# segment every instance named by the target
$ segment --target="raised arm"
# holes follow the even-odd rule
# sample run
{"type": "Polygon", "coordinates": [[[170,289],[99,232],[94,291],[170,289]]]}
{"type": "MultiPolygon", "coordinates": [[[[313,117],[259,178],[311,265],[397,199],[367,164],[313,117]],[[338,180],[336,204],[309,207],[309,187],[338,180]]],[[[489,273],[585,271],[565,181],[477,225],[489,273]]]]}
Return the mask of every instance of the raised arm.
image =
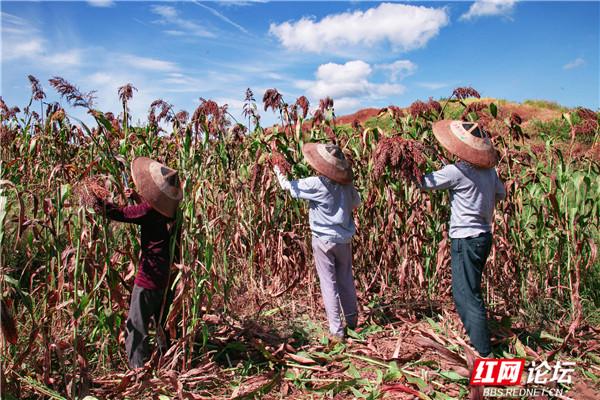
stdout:
{"type": "Polygon", "coordinates": [[[144,202],[140,204],[122,207],[119,207],[109,202],[101,202],[96,208],[96,212],[104,213],[106,217],[114,221],[138,224],[140,225],[146,223],[149,219],[150,215],[154,212],[152,207],[148,203],[144,202]]]}
{"type": "Polygon", "coordinates": [[[285,175],[281,173],[277,165],[274,169],[275,174],[282,189],[289,191],[292,197],[308,200],[314,200],[317,198],[319,190],[318,185],[318,178],[314,177],[297,180],[289,181],[285,175]]]}
{"type": "Polygon", "coordinates": [[[444,166],[441,170],[433,172],[429,174],[423,175],[420,184],[421,189],[426,190],[451,189],[457,184],[456,173],[456,168],[453,164],[444,166]]]}

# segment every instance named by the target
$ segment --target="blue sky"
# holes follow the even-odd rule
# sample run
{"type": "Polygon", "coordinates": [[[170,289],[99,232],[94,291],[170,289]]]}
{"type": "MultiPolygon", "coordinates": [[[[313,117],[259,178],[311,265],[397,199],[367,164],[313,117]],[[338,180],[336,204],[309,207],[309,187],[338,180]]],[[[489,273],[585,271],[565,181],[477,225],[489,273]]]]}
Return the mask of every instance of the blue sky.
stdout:
{"type": "MultiPolygon", "coordinates": [[[[135,120],[145,119],[150,103],[159,97],[173,104],[176,110],[185,109],[192,112],[201,97],[228,104],[233,115],[239,118],[245,89],[251,87],[258,101],[266,89],[276,87],[289,103],[304,93],[315,107],[319,99],[328,95],[334,98],[336,113],[340,115],[366,107],[405,106],[417,99],[446,96],[457,86],[474,86],[482,95],[518,101],[529,99],[548,99],[569,106],[599,107],[600,2],[543,2],[504,0],[465,2],[230,2],[173,1],[163,2],[94,0],[87,2],[1,2],[2,42],[2,97],[9,106],[27,104],[30,94],[28,73],[41,80],[50,101],[59,99],[46,80],[60,75],[84,91],[97,90],[97,108],[106,111],[120,112],[117,88],[130,82],[138,89],[130,105],[135,120]]],[[[264,113],[263,122],[275,121],[272,112],[264,113]]]]}

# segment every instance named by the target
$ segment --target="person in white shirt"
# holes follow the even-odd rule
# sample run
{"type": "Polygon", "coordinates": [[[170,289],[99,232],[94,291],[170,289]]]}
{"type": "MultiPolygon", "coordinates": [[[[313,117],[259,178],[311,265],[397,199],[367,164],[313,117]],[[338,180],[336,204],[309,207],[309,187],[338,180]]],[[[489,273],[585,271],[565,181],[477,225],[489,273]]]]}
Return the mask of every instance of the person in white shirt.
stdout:
{"type": "Polygon", "coordinates": [[[337,145],[308,143],[303,146],[303,153],[308,162],[320,175],[298,180],[289,181],[281,172],[277,166],[273,169],[282,188],[290,192],[292,197],[309,201],[309,222],[312,233],[312,248],[329,325],[330,333],[334,341],[342,341],[345,337],[345,331],[341,316],[343,314],[348,328],[355,329],[358,317],[358,309],[356,292],[352,269],[352,237],[356,230],[352,213],[360,204],[360,196],[352,184],[352,169],[337,145]]]}
{"type": "Polygon", "coordinates": [[[420,185],[423,190],[449,190],[451,209],[449,235],[451,240],[452,291],[457,310],[474,348],[484,357],[489,356],[492,351],[485,307],[481,293],[481,280],[484,267],[492,246],[492,223],[496,203],[506,197],[506,191],[494,167],[497,161],[497,155],[489,139],[476,123],[457,121],[439,121],[432,126],[434,134],[445,148],[462,160],[454,164],[447,165],[440,170],[421,177],[420,185]]]}

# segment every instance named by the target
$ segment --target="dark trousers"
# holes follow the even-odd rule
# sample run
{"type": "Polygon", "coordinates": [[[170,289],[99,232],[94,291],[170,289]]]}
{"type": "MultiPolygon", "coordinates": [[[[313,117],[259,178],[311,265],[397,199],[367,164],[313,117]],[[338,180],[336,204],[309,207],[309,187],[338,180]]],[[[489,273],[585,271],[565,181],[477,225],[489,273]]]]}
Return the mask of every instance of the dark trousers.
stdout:
{"type": "Polygon", "coordinates": [[[136,368],[143,367],[145,362],[150,358],[148,327],[152,318],[157,332],[156,339],[158,350],[162,353],[166,352],[169,345],[169,340],[168,335],[165,331],[163,337],[159,332],[159,322],[162,332],[172,298],[168,293],[162,317],[160,316],[165,290],[153,290],[147,289],[134,285],[131,297],[130,307],[126,324],[126,351],[130,368],[136,368]]]}
{"type": "Polygon", "coordinates": [[[492,233],[486,233],[475,237],[451,240],[452,290],[456,308],[473,345],[480,355],[485,356],[491,352],[490,339],[485,306],[481,294],[481,280],[483,270],[491,249],[492,241],[492,233]]]}

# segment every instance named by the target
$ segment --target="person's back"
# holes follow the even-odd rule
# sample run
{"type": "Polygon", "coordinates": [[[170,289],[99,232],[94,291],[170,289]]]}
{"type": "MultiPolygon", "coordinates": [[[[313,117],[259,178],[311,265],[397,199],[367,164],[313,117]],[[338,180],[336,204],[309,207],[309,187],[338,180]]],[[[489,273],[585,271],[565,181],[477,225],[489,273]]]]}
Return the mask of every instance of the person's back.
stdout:
{"type": "Polygon", "coordinates": [[[141,225],[140,242],[141,253],[139,261],[139,268],[134,283],[143,288],[153,290],[164,289],[169,282],[170,254],[170,244],[172,232],[168,225],[174,220],[166,217],[157,211],[146,201],[142,201],[140,204],[118,207],[111,203],[104,204],[107,217],[116,221],[141,225]]]}
{"type": "Polygon", "coordinates": [[[451,239],[452,292],[456,309],[474,347],[481,356],[486,357],[492,355],[492,351],[486,311],[481,289],[482,276],[493,242],[492,227],[495,203],[506,197],[505,189],[494,168],[498,162],[498,155],[487,133],[479,127],[479,123],[464,121],[441,120],[434,123],[432,127],[433,134],[445,150],[461,160],[456,163],[421,177],[420,186],[424,190],[449,189],[451,214],[449,235],[451,239]]]}
{"type": "Polygon", "coordinates": [[[451,238],[463,238],[476,236],[482,233],[491,232],[495,203],[505,197],[504,187],[494,168],[478,168],[465,161],[460,161],[455,164],[448,165],[440,170],[423,177],[422,188],[427,190],[436,189],[449,189],[450,193],[451,212],[450,229],[449,233],[451,238]]]}
{"type": "Polygon", "coordinates": [[[339,184],[324,176],[315,176],[290,182],[290,192],[293,197],[309,200],[309,223],[314,236],[337,243],[349,243],[355,232],[355,227],[352,212],[360,203],[359,195],[352,184],[339,184]]]}
{"type": "Polygon", "coordinates": [[[281,172],[278,167],[273,168],[280,186],[294,197],[309,201],[309,222],[312,233],[312,246],[324,304],[328,318],[331,338],[336,341],[345,339],[345,329],[341,317],[342,311],[348,328],[354,329],[358,321],[358,305],[352,270],[352,237],[356,231],[352,213],[360,204],[360,197],[352,182],[352,170],[338,145],[308,143],[304,145],[302,151],[308,162],[320,175],[298,180],[290,181],[281,172]]]}

